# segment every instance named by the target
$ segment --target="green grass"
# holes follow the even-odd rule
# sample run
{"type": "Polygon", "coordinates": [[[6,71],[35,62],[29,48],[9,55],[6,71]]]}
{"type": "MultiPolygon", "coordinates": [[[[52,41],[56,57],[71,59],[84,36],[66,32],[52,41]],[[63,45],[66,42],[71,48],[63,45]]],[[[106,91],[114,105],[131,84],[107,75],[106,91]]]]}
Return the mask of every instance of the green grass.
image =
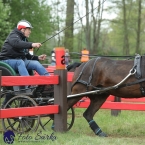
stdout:
{"type": "MultiPolygon", "coordinates": [[[[32,140],[25,142],[19,142],[18,139],[20,140],[19,135],[15,133],[16,136],[13,145],[33,145],[31,144],[40,145],[127,145],[144,145],[145,143],[145,113],[140,111],[121,111],[121,113],[118,117],[111,116],[110,110],[101,110],[97,112],[94,118],[94,119],[105,133],[107,133],[108,137],[106,138],[101,138],[95,135],[84,118],[82,116],[84,109],[75,109],[76,116],[74,125],[70,131],[65,133],[54,132],[54,136],[57,137],[55,141],[50,140],[46,140],[40,139],[40,135],[39,138],[39,142],[36,142],[35,138],[36,136],[38,140],[38,136],[37,135],[41,130],[42,132],[41,136],[46,136],[46,135],[50,136],[53,132],[50,128],[47,132],[41,129],[41,127],[35,132],[29,132],[26,134],[24,134],[25,138],[26,136],[30,136],[33,138],[33,142],[32,140]]],[[[0,145],[5,145],[4,141],[3,140],[3,135],[1,132],[0,137],[0,145]]],[[[2,126],[1,129],[2,131],[2,126]]]]}

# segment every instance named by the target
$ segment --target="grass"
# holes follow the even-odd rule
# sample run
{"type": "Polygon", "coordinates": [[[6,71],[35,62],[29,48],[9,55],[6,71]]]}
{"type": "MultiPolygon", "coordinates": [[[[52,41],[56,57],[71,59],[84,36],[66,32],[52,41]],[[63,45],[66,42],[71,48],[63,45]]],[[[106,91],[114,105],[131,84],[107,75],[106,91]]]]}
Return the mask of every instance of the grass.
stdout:
{"type": "MultiPolygon", "coordinates": [[[[31,144],[40,145],[92,145],[123,145],[144,145],[145,143],[145,116],[143,111],[121,111],[121,113],[118,117],[111,116],[110,110],[102,110],[98,111],[94,118],[94,119],[105,133],[107,133],[108,137],[106,138],[101,138],[95,135],[84,118],[82,116],[84,109],[75,109],[76,116],[74,125],[70,131],[65,133],[54,132],[53,137],[57,137],[55,141],[49,140],[51,139],[46,140],[45,141],[46,137],[50,136],[53,132],[51,129],[46,132],[39,127],[39,128],[35,133],[29,132],[27,134],[23,134],[23,138],[19,135],[15,133],[16,136],[13,145],[33,145],[31,144]],[[33,139],[28,140],[29,137],[32,137],[33,139]],[[20,140],[24,142],[20,142],[17,140],[20,140]],[[38,142],[36,142],[36,139],[38,139],[38,142]],[[27,140],[27,142],[23,141],[27,140]]],[[[0,145],[5,145],[4,141],[3,140],[3,135],[1,132],[0,137],[0,145]]],[[[1,125],[0,123],[0,128],[2,128],[1,125]]]]}

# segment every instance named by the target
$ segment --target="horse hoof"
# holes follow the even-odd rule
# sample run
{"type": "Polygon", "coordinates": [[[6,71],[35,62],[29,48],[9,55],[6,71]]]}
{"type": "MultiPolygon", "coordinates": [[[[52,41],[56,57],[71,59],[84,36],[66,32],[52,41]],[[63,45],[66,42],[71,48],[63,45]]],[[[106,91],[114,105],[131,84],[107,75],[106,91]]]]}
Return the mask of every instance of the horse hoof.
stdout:
{"type": "Polygon", "coordinates": [[[99,137],[108,137],[107,134],[103,133],[105,132],[100,132],[102,133],[98,134],[99,137]]]}

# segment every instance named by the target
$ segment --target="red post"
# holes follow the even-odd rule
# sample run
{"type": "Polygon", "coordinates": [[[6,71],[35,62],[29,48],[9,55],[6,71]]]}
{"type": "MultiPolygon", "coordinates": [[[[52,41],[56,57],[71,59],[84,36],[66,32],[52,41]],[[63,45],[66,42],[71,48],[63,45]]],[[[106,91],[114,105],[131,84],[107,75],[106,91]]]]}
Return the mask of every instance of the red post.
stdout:
{"type": "Polygon", "coordinates": [[[60,105],[59,106],[59,114],[55,114],[54,117],[54,129],[55,131],[64,132],[67,130],[67,104],[66,106],[67,102],[67,72],[65,68],[65,49],[62,47],[60,47],[55,49],[56,59],[56,70],[54,72],[55,75],[59,75],[59,83],[58,85],[54,85],[54,104],[60,105]]]}

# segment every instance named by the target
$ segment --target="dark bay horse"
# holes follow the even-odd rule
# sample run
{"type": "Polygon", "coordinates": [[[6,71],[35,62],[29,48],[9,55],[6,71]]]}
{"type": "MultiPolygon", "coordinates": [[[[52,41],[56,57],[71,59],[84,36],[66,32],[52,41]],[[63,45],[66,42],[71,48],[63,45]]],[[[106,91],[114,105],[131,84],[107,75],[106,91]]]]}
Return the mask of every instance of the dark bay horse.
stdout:
{"type": "Polygon", "coordinates": [[[90,100],[90,104],[89,106],[83,114],[84,117],[87,121],[90,127],[94,132],[97,135],[102,137],[106,137],[107,136],[93,119],[93,118],[95,114],[100,108],[104,102],[105,102],[109,95],[112,95],[117,96],[121,98],[139,98],[145,96],[144,91],[144,86],[145,86],[144,82],[145,72],[144,73],[145,66],[145,62],[143,58],[141,68],[142,78],[140,77],[142,80],[139,82],[140,79],[135,77],[135,72],[137,72],[137,63],[136,66],[133,60],[114,60],[107,58],[103,57],[99,57],[97,58],[91,59],[90,61],[86,63],[82,63],[75,71],[73,79],[73,82],[71,94],[68,98],[68,108],[72,106],[79,101],[82,97],[87,96],[90,100]],[[130,72],[134,72],[127,78],[117,87],[112,87],[121,82],[130,72]],[[98,90],[98,92],[97,93],[93,93],[86,95],[83,94],[94,90],[98,90]],[[108,90],[102,91],[105,88],[109,88],[108,90]],[[135,82],[134,85],[130,83],[135,82]],[[78,95],[78,94],[82,94],[83,95],[78,95]]]}

